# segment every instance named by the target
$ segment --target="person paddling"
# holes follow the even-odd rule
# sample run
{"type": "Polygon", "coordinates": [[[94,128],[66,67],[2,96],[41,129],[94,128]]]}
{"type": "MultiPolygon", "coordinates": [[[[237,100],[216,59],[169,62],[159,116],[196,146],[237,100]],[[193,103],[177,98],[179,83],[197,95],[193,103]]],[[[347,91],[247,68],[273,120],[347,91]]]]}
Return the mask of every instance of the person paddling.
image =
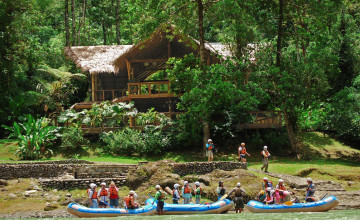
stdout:
{"type": "Polygon", "coordinates": [[[263,202],[263,203],[268,205],[273,204],[274,204],[274,202],[273,191],[271,187],[267,187],[266,190],[266,197],[263,202]]]}
{"type": "Polygon", "coordinates": [[[276,187],[275,196],[276,202],[277,204],[284,203],[286,199],[289,194],[289,193],[286,189],[284,183],[285,182],[281,179],[279,179],[278,185],[276,187]]]}
{"type": "Polygon", "coordinates": [[[269,161],[270,153],[268,151],[267,146],[264,146],[263,151],[261,151],[261,154],[263,158],[263,166],[261,168],[262,172],[263,170],[264,169],[265,169],[265,173],[269,172],[268,171],[269,161]]]}
{"type": "Polygon", "coordinates": [[[315,190],[316,192],[315,184],[314,184],[312,179],[311,178],[307,178],[307,182],[308,184],[306,192],[307,193],[306,196],[305,201],[308,202],[314,202],[316,201],[315,196],[315,190]]]}

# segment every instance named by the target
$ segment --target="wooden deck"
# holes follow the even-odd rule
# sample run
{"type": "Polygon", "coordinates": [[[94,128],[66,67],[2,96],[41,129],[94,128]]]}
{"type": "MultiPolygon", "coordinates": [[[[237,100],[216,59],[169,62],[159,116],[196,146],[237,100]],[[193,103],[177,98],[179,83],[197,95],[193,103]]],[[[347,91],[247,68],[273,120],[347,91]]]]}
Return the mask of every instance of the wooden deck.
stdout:
{"type": "Polygon", "coordinates": [[[282,112],[280,111],[259,111],[257,112],[250,112],[251,116],[252,114],[253,119],[251,123],[241,124],[237,125],[237,128],[248,129],[260,129],[275,128],[279,128],[283,127],[282,118],[282,112]]]}

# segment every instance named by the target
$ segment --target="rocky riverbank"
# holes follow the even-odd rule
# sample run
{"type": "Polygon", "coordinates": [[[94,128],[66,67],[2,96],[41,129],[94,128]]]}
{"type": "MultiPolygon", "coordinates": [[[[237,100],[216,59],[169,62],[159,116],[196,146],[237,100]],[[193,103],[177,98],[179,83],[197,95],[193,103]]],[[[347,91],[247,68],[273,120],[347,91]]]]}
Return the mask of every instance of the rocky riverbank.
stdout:
{"type": "MultiPolygon", "coordinates": [[[[126,196],[130,189],[136,191],[138,195],[137,201],[143,204],[147,198],[155,193],[154,185],[159,184],[164,188],[168,187],[172,188],[175,183],[183,184],[185,180],[189,181],[191,187],[194,187],[193,182],[199,181],[203,189],[203,200],[209,201],[216,200],[217,196],[216,189],[220,180],[225,181],[225,186],[229,191],[235,186],[237,182],[241,182],[242,186],[247,192],[246,200],[250,200],[262,189],[261,182],[263,176],[268,176],[277,179],[282,178],[288,187],[298,195],[302,199],[306,185],[306,178],[296,176],[273,173],[263,173],[262,171],[249,169],[249,170],[240,169],[228,170],[216,169],[216,165],[212,165],[207,172],[194,173],[174,171],[170,161],[162,161],[154,163],[145,163],[128,173],[126,177],[126,184],[120,188],[119,192],[121,197],[126,196]]],[[[73,217],[66,210],[66,206],[71,202],[79,203],[87,206],[86,189],[50,189],[40,184],[42,180],[31,178],[20,178],[10,180],[0,180],[0,218],[47,218],[62,217],[60,218],[73,217]]],[[[337,196],[340,202],[339,206],[335,209],[360,209],[360,191],[346,191],[340,184],[330,181],[323,181],[317,180],[315,183],[317,187],[317,195],[319,198],[327,193],[337,196]]],[[[190,164],[188,169],[198,166],[200,164],[190,164]]],[[[171,196],[168,197],[166,202],[171,202],[171,196]]],[[[233,164],[227,167],[236,166],[233,164]]],[[[207,163],[206,167],[210,167],[207,163]]]]}

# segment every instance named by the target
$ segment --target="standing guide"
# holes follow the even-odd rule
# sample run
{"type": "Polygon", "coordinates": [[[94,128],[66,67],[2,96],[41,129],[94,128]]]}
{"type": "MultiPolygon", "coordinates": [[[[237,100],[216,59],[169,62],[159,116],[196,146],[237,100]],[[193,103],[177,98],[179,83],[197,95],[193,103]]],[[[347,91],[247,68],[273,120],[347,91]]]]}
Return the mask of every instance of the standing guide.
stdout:
{"type": "Polygon", "coordinates": [[[214,145],[211,139],[208,139],[208,143],[206,145],[206,154],[208,157],[208,162],[212,162],[213,160],[214,155],[213,154],[214,149],[214,145]]]}

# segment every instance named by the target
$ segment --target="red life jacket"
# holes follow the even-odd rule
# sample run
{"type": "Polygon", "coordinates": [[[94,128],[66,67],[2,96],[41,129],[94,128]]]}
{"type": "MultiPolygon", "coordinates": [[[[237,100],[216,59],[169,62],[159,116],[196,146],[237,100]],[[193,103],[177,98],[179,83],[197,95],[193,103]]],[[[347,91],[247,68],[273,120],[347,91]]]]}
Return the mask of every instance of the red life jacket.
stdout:
{"type": "Polygon", "coordinates": [[[108,196],[108,191],[106,189],[102,188],[100,192],[100,196],[108,196]]]}
{"type": "Polygon", "coordinates": [[[110,186],[109,191],[110,199],[115,199],[119,198],[118,193],[115,186],[110,186]]]}
{"type": "Polygon", "coordinates": [[[134,204],[134,197],[129,195],[125,197],[124,196],[124,201],[127,207],[133,207],[134,206],[133,202],[134,204]]]}
{"type": "Polygon", "coordinates": [[[246,149],[245,146],[240,148],[242,148],[242,151],[241,149],[240,154],[245,154],[246,153],[246,149]]]}
{"type": "Polygon", "coordinates": [[[188,186],[187,185],[184,189],[184,194],[190,194],[191,192],[191,188],[188,186]]]}
{"type": "Polygon", "coordinates": [[[92,190],[93,189],[88,189],[87,192],[89,194],[91,190],[93,193],[91,199],[97,199],[97,192],[92,190]]]}
{"type": "Polygon", "coordinates": [[[270,153],[268,151],[261,151],[261,154],[264,158],[267,158],[267,156],[269,156],[270,153]],[[263,154],[263,152],[265,153],[263,154]],[[265,154],[265,155],[264,155],[265,154]]]}
{"type": "Polygon", "coordinates": [[[266,193],[266,202],[272,202],[273,201],[273,197],[268,194],[270,193],[266,193]]]}
{"type": "Polygon", "coordinates": [[[213,148],[213,144],[210,144],[209,148],[208,146],[208,150],[212,150],[213,148]]]}
{"type": "Polygon", "coordinates": [[[281,190],[286,191],[286,189],[284,185],[278,185],[278,189],[281,190]]]}

